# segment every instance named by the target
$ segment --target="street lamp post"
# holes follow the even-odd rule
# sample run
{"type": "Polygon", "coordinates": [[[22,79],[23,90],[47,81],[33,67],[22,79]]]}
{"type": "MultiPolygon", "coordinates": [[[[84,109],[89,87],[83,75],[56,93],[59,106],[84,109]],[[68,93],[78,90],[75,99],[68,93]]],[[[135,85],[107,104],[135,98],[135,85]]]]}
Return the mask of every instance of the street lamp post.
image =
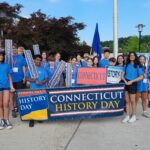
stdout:
{"type": "Polygon", "coordinates": [[[114,45],[113,43],[114,46],[113,47],[114,57],[117,58],[118,52],[118,0],[113,0],[113,41],[114,45]]]}
{"type": "Polygon", "coordinates": [[[139,35],[139,53],[141,50],[141,34],[143,30],[143,28],[146,26],[142,24],[139,24],[135,27],[138,29],[139,35]]]}

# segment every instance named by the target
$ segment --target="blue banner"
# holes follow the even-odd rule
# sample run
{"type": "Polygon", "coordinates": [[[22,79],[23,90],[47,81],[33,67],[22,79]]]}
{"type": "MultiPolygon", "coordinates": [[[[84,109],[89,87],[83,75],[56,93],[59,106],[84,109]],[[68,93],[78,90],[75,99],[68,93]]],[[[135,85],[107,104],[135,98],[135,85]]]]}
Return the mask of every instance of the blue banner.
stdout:
{"type": "MultiPolygon", "coordinates": [[[[42,94],[39,91],[39,94],[32,95],[32,90],[25,90],[17,91],[17,100],[20,113],[22,120],[30,120],[32,116],[33,118],[31,119],[37,118],[34,120],[40,120],[41,118],[41,114],[39,113],[35,115],[39,115],[39,118],[34,116],[33,112],[48,108],[47,109],[47,112],[48,116],[47,120],[51,121],[64,120],[74,120],[79,119],[77,120],[83,119],[103,117],[109,117],[123,115],[124,109],[124,84],[109,84],[111,85],[89,86],[65,88],[61,88],[45,89],[48,91],[42,94]],[[21,97],[21,93],[29,93],[30,97],[25,95],[21,97]],[[23,117],[26,113],[26,117],[23,118],[23,117]],[[29,117],[27,114],[30,113],[29,117]],[[32,103],[32,108],[30,106],[32,103]],[[24,110],[24,108],[27,109],[27,110],[24,110]],[[28,108],[31,108],[31,109],[28,110],[28,108]]],[[[46,121],[46,116],[45,119],[46,121]]]]}
{"type": "Polygon", "coordinates": [[[33,91],[27,90],[21,90],[23,91],[19,91],[15,94],[17,94],[17,101],[21,118],[23,119],[21,120],[47,120],[48,118],[48,110],[47,112],[48,106],[48,102],[47,91],[45,90],[31,90],[33,91]]]}

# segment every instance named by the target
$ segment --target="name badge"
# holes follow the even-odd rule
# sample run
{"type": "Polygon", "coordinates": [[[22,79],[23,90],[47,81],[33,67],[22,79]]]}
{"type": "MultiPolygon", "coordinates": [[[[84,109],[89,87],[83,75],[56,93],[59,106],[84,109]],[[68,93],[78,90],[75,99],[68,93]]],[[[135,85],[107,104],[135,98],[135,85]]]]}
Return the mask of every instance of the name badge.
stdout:
{"type": "Polygon", "coordinates": [[[75,83],[75,79],[72,79],[72,83],[75,83]]]}
{"type": "Polygon", "coordinates": [[[148,80],[147,79],[143,79],[143,83],[148,83],[148,80]]]}
{"type": "Polygon", "coordinates": [[[17,73],[18,72],[18,68],[16,67],[14,67],[13,70],[14,73],[17,73]]]}

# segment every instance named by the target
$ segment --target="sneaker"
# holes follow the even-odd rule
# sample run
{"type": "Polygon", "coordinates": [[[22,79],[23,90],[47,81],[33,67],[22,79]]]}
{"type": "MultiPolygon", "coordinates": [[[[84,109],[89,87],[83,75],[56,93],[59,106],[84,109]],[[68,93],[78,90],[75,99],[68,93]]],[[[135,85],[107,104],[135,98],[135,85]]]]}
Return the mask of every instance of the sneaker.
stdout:
{"type": "Polygon", "coordinates": [[[29,127],[34,127],[34,120],[30,120],[29,123],[29,127]]]}
{"type": "Polygon", "coordinates": [[[142,115],[147,118],[150,118],[150,114],[146,111],[144,111],[142,115]]]}
{"type": "Polygon", "coordinates": [[[134,123],[136,120],[136,116],[134,114],[128,122],[130,123],[134,123]]]}
{"type": "Polygon", "coordinates": [[[15,110],[12,110],[12,117],[15,118],[17,117],[17,115],[15,110]]]}
{"type": "Polygon", "coordinates": [[[13,127],[9,120],[5,120],[5,125],[7,129],[12,129],[13,127]]]}
{"type": "Polygon", "coordinates": [[[122,123],[127,123],[130,119],[129,115],[128,117],[127,115],[122,121],[122,123]]]}
{"type": "Polygon", "coordinates": [[[4,129],[5,127],[5,123],[3,119],[1,119],[0,122],[0,130],[4,129]]]}

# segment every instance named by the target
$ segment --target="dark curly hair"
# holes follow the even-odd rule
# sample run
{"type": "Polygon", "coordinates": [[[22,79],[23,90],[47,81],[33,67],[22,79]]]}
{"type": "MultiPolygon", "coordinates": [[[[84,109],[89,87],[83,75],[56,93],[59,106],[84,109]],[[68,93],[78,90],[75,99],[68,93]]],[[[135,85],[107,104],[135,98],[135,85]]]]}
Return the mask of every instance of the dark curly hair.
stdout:
{"type": "Polygon", "coordinates": [[[131,63],[130,56],[132,54],[134,54],[135,58],[134,62],[134,66],[136,69],[139,65],[139,60],[137,55],[136,52],[132,51],[131,51],[128,56],[126,66],[129,66],[127,65],[131,63]]]}

